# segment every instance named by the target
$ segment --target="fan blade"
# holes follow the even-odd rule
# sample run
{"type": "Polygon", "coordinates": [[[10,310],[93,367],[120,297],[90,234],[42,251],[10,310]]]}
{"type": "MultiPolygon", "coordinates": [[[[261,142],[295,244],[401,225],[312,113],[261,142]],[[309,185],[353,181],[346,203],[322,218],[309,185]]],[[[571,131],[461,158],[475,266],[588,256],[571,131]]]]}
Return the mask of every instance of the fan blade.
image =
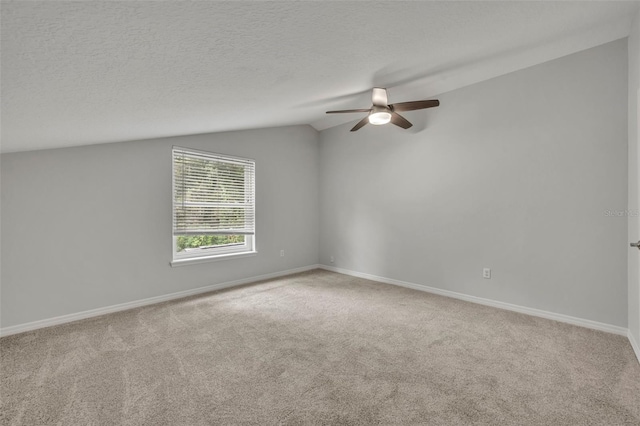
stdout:
{"type": "Polygon", "coordinates": [[[435,107],[439,106],[439,100],[423,100],[421,101],[417,101],[398,103],[389,106],[395,111],[409,111],[435,107]]]}
{"type": "Polygon", "coordinates": [[[407,129],[411,127],[412,127],[412,123],[411,123],[403,117],[400,115],[394,112],[392,112],[391,119],[391,123],[398,126],[404,128],[402,129],[407,129]]]}
{"type": "Polygon", "coordinates": [[[359,130],[361,128],[369,122],[368,120],[368,116],[366,116],[354,126],[351,130],[352,132],[355,131],[359,130]]]}
{"type": "Polygon", "coordinates": [[[382,88],[373,88],[372,101],[373,105],[376,106],[380,106],[387,107],[388,100],[387,96],[387,92],[386,89],[382,88]]]}
{"type": "Polygon", "coordinates": [[[337,113],[354,113],[365,112],[369,112],[372,110],[370,109],[352,109],[350,110],[339,110],[329,111],[325,112],[328,114],[337,113]]]}

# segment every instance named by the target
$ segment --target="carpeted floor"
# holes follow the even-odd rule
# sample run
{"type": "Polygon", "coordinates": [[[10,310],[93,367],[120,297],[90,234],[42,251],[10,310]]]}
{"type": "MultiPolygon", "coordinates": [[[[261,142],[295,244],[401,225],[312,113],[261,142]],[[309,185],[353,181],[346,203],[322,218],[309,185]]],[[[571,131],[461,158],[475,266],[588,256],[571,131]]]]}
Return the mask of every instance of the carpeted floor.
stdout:
{"type": "Polygon", "coordinates": [[[459,425],[464,424],[511,425],[640,425],[640,367],[626,338],[614,335],[324,271],[314,271],[265,282],[151,306],[0,339],[1,359],[1,423],[9,425],[260,425],[281,424],[388,425],[397,424],[459,425]]]}

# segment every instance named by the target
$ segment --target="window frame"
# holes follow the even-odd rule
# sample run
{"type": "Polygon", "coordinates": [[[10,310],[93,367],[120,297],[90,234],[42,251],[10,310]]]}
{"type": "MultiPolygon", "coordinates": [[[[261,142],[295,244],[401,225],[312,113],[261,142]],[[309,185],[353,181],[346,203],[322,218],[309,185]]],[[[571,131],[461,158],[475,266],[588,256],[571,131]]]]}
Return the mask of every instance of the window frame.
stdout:
{"type": "MultiPolygon", "coordinates": [[[[171,266],[179,266],[187,264],[221,260],[255,255],[257,252],[255,242],[255,203],[256,199],[255,192],[255,160],[247,158],[205,151],[177,146],[173,146],[171,150],[171,165],[172,185],[171,189],[172,209],[172,257],[171,266]],[[176,183],[175,168],[175,151],[177,150],[195,154],[214,157],[219,157],[222,161],[251,163],[253,170],[253,181],[245,180],[245,192],[248,185],[252,188],[254,230],[254,234],[244,234],[245,238],[243,243],[231,244],[214,247],[177,252],[177,240],[178,236],[173,234],[174,230],[175,210],[175,187],[176,183]]],[[[250,171],[245,171],[246,174],[251,175],[250,171]]],[[[236,235],[234,234],[219,234],[222,235],[236,235]]]]}

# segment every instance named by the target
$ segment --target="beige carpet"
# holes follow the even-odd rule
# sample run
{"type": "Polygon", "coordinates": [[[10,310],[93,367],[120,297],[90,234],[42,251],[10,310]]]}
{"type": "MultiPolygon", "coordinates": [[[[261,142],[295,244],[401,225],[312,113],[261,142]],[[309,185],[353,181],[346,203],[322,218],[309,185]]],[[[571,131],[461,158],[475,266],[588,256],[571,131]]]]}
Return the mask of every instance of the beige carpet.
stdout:
{"type": "Polygon", "coordinates": [[[313,271],[266,282],[114,314],[1,339],[1,417],[2,425],[254,425],[286,424],[384,425],[401,424],[457,425],[462,424],[530,425],[640,425],[640,367],[626,338],[324,271],[313,271]]]}

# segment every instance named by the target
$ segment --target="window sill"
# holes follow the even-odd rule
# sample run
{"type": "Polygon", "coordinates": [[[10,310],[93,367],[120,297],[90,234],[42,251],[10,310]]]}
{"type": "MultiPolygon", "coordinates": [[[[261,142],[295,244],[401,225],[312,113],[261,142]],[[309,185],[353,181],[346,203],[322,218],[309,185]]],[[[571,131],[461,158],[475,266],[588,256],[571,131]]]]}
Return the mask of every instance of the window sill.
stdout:
{"type": "Polygon", "coordinates": [[[200,263],[213,262],[225,260],[238,259],[236,258],[251,257],[257,255],[257,251],[252,251],[248,252],[232,253],[220,255],[205,256],[189,258],[181,259],[176,259],[170,262],[171,267],[185,266],[188,265],[200,263]]]}

